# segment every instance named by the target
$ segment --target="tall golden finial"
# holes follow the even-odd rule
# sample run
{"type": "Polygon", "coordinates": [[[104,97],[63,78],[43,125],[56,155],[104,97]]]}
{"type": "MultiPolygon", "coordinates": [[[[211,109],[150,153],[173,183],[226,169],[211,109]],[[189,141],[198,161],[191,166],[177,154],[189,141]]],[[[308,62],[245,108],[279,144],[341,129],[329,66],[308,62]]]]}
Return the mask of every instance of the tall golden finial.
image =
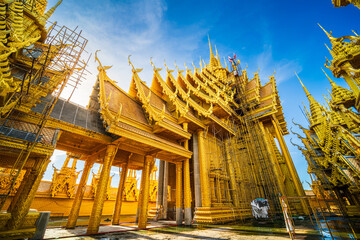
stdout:
{"type": "Polygon", "coordinates": [[[308,97],[312,96],[311,95],[306,88],[299,77],[295,71],[295,74],[300,82],[300,83],[302,86],[307,96],[308,97]]]}
{"type": "Polygon", "coordinates": [[[331,54],[332,52],[332,51],[327,45],[326,43],[325,45],[326,47],[331,54]]]}
{"type": "Polygon", "coordinates": [[[45,22],[49,19],[56,9],[62,2],[62,0],[61,0],[57,2],[57,4],[47,11],[41,18],[41,19],[44,23],[45,25],[45,22]]]}
{"type": "Polygon", "coordinates": [[[226,58],[224,56],[224,61],[226,69],[229,71],[227,64],[226,58]]]}
{"type": "Polygon", "coordinates": [[[216,56],[218,62],[218,66],[222,67],[221,64],[219,57],[219,55],[217,49],[215,44],[216,56]]]}
{"type": "Polygon", "coordinates": [[[331,86],[333,86],[334,88],[335,82],[333,82],[331,78],[327,75],[323,68],[321,68],[324,73],[330,82],[331,86]]]}
{"type": "Polygon", "coordinates": [[[200,62],[199,62],[201,70],[201,72],[203,68],[201,56],[200,58],[200,62]]]}
{"type": "Polygon", "coordinates": [[[334,39],[331,34],[332,34],[332,31],[329,32],[331,33],[327,32],[318,22],[318,24],[322,30],[323,30],[330,40],[331,41],[334,39]]]}
{"type": "Polygon", "coordinates": [[[216,45],[215,44],[216,57],[220,63],[219,56],[216,45]]]}
{"type": "Polygon", "coordinates": [[[210,40],[209,35],[208,36],[209,43],[210,53],[210,57],[209,66],[212,68],[216,68],[218,66],[218,62],[213,53],[210,40]]]}
{"type": "Polygon", "coordinates": [[[210,58],[213,57],[215,57],[213,53],[210,40],[209,36],[208,34],[208,38],[210,53],[210,58]]]}

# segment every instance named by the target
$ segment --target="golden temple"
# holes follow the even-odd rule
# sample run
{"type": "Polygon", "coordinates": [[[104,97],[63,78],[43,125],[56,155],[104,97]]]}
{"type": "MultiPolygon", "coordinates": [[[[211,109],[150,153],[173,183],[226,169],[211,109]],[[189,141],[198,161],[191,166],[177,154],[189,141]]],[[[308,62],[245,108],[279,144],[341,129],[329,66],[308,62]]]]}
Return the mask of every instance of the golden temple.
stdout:
{"type": "MultiPolygon", "coordinates": [[[[138,228],[146,228],[148,218],[175,219],[177,224],[191,225],[193,220],[199,223],[221,223],[251,217],[251,201],[258,197],[269,200],[271,217],[281,212],[279,196],[305,196],[304,191],[283,137],[288,132],[282,109],[274,75],[270,76],[267,84],[261,84],[258,72],[250,79],[246,69],[241,69],[239,60],[233,58],[229,67],[221,64],[219,55],[214,53],[209,39],[210,59],[208,65],[201,61],[198,69],[193,63],[193,69],[180,70],[176,65],[176,74],[164,64],[167,78],[161,76],[160,69],[150,60],[153,70],[152,85],[148,86],[138,75],[143,69],[136,68],[129,57],[129,63],[132,67],[132,78],[128,93],[117,86],[116,81],[107,76],[108,66],[103,66],[96,52],[94,57],[98,63],[98,75],[87,108],[82,107],[59,97],[65,86],[78,86],[80,80],[85,78],[86,61],[81,61],[87,41],[79,32],[54,24],[45,24],[61,1],[45,13],[46,0],[25,1],[0,1],[0,10],[4,18],[0,22],[0,141],[1,193],[0,236],[6,238],[31,237],[36,230],[36,222],[41,213],[29,210],[35,198],[41,195],[41,189],[46,189],[46,199],[55,199],[60,196],[71,200],[72,205],[68,215],[67,228],[74,228],[80,213],[81,205],[90,198],[92,203],[87,233],[97,233],[103,211],[112,212],[112,224],[119,224],[123,201],[137,201],[137,216],[138,228]],[[65,150],[68,154],[62,169],[55,169],[52,182],[47,184],[41,180],[54,149],[65,150]],[[110,187],[112,165],[121,168],[119,187],[115,189],[110,187]],[[93,163],[101,163],[101,169],[93,176],[91,188],[86,185],[93,163]],[[75,167],[78,160],[86,161],[80,180],[76,185],[78,173],[75,167]],[[134,175],[134,170],[142,170],[139,193],[134,175]],[[157,180],[155,158],[160,160],[157,180]],[[114,201],[110,204],[105,204],[111,197],[114,201]],[[156,207],[148,201],[156,202],[156,207]]],[[[291,203],[292,211],[301,214],[308,214],[307,202],[300,199],[291,203]]],[[[356,118],[350,114],[348,121],[356,123],[356,118]]]]}
{"type": "MultiPolygon", "coordinates": [[[[303,147],[295,144],[305,157],[308,163],[308,172],[311,176],[312,184],[311,186],[318,199],[333,201],[335,200],[335,205],[340,208],[341,213],[346,217],[360,216],[360,160],[359,156],[360,138],[360,131],[359,127],[360,119],[359,115],[360,107],[360,58],[359,35],[353,30],[353,36],[333,37],[332,32],[328,32],[319,24],[320,28],[324,31],[331,43],[331,49],[326,45],[331,55],[332,60],[326,59],[325,67],[332,71],[334,77],[344,79],[350,89],[345,88],[337,84],[323,71],[331,85],[331,89],[330,96],[325,98],[327,105],[322,105],[314,99],[314,98],[299,79],[308,99],[310,111],[304,106],[306,116],[310,125],[308,129],[295,123],[303,132],[305,137],[295,133],[303,143],[303,147]]],[[[355,6],[359,7],[359,1],[339,1],[333,0],[334,7],[339,7],[346,6],[351,3],[355,6]]]]}

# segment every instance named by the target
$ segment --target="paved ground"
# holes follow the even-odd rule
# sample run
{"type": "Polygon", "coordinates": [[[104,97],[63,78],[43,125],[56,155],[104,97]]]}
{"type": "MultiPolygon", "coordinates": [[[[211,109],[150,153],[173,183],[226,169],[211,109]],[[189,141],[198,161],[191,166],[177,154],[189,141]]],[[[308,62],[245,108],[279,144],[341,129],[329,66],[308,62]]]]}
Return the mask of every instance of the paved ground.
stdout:
{"type": "MultiPolygon", "coordinates": [[[[133,223],[124,223],[119,226],[115,226],[109,225],[100,227],[100,234],[88,236],[78,236],[81,235],[86,234],[86,227],[79,227],[73,230],[69,230],[62,228],[53,228],[46,230],[45,239],[57,239],[61,238],[68,239],[88,240],[92,239],[109,240],[132,239],[146,240],[157,239],[167,240],[178,239],[208,239],[213,240],[217,239],[221,240],[230,239],[247,239],[251,240],[260,239],[278,240],[283,239],[290,239],[288,234],[285,228],[281,227],[262,225],[261,223],[249,226],[239,225],[218,225],[206,226],[182,227],[170,226],[175,223],[171,221],[163,221],[159,222],[151,222],[149,225],[147,230],[137,230],[137,226],[133,223]]],[[[298,227],[296,239],[322,239],[318,232],[310,228],[298,227]]]]}

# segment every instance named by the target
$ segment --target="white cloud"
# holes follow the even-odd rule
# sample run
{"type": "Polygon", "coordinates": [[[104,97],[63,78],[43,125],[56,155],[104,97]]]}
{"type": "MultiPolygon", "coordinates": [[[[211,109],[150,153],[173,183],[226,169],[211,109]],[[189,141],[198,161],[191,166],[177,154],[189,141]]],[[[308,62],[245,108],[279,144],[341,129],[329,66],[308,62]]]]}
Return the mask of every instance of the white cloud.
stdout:
{"type": "MultiPolygon", "coordinates": [[[[290,60],[286,59],[276,60],[273,58],[273,54],[271,45],[264,45],[264,51],[250,60],[249,68],[255,73],[259,67],[259,74],[263,84],[268,81],[268,77],[272,75],[275,70],[275,78],[278,85],[288,80],[294,76],[294,72],[300,73],[302,70],[302,66],[295,60],[290,60]]],[[[247,72],[252,73],[251,70],[247,72]]],[[[252,77],[249,73],[250,79],[252,77]]]]}
{"type": "MultiPolygon", "coordinates": [[[[174,68],[173,62],[176,61],[180,68],[184,68],[182,63],[190,59],[194,50],[197,49],[202,40],[207,33],[209,29],[203,29],[196,24],[183,27],[175,26],[164,18],[167,7],[165,1],[159,0],[152,1],[138,0],[135,1],[115,3],[110,1],[104,1],[100,4],[96,1],[90,1],[86,4],[80,2],[63,3],[58,8],[50,20],[57,21],[61,25],[65,25],[72,29],[78,25],[83,31],[83,35],[89,40],[86,50],[90,53],[94,53],[97,49],[101,50],[98,55],[103,65],[110,65],[114,66],[108,72],[109,77],[116,81],[118,86],[127,92],[129,89],[132,75],[131,68],[128,63],[128,55],[132,55],[131,60],[135,67],[144,69],[139,75],[150,86],[153,74],[149,57],[153,57],[154,64],[159,67],[163,67],[164,58],[169,68],[174,68]]],[[[97,63],[94,62],[94,54],[89,63],[89,69],[93,74],[88,76],[87,82],[82,84],[80,88],[76,90],[70,101],[86,106],[94,84],[96,79],[97,71],[97,63]]],[[[72,89],[66,88],[62,96],[67,98],[72,89]]],[[[48,6],[55,5],[51,1],[48,6]]]]}
{"type": "Polygon", "coordinates": [[[54,163],[59,160],[62,160],[66,158],[66,152],[64,151],[59,150],[55,149],[53,153],[53,154],[50,159],[52,163],[54,163]]]}

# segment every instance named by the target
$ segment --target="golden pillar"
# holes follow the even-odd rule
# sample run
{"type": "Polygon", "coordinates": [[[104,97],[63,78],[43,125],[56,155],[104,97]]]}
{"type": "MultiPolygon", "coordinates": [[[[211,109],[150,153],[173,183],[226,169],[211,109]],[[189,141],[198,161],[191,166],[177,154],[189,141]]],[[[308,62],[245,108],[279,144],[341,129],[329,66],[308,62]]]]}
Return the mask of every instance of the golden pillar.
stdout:
{"type": "Polygon", "coordinates": [[[7,229],[11,230],[19,228],[22,224],[30,208],[32,202],[34,198],[44,173],[50,160],[49,161],[49,156],[43,157],[45,158],[36,159],[35,163],[30,173],[28,178],[25,180],[26,182],[11,212],[11,217],[7,224],[7,229]]]}
{"type": "Polygon", "coordinates": [[[265,144],[269,153],[275,176],[276,179],[282,195],[286,195],[286,192],[284,182],[284,177],[278,162],[276,155],[276,153],[273,147],[273,142],[271,138],[273,138],[267,127],[265,131],[265,128],[262,122],[260,122],[260,126],[262,130],[265,134],[264,135],[265,144]]]}
{"type": "Polygon", "coordinates": [[[119,225],[121,212],[122,200],[124,188],[125,186],[126,178],[128,171],[128,162],[130,160],[127,160],[127,161],[122,167],[121,176],[120,178],[118,190],[116,200],[113,216],[113,219],[112,224],[115,225],[119,225]]]}
{"type": "MultiPolygon", "coordinates": [[[[186,159],[184,162],[184,205],[185,225],[191,225],[192,221],[191,200],[192,202],[191,196],[191,192],[190,173],[190,159],[186,159]]],[[[184,148],[188,150],[189,148],[189,144],[187,139],[184,143],[184,148]]],[[[185,131],[189,130],[188,129],[188,123],[184,123],[183,126],[185,131]]]]}
{"type": "Polygon", "coordinates": [[[138,198],[138,204],[137,208],[136,221],[134,222],[139,223],[139,220],[140,210],[142,206],[142,200],[143,192],[145,188],[144,186],[145,182],[144,174],[145,164],[144,162],[144,167],[142,171],[140,183],[140,188],[138,198]]]}
{"type": "Polygon", "coordinates": [[[112,144],[108,144],[107,147],[103,163],[103,165],[99,181],[97,186],[97,190],[95,196],[91,214],[87,231],[88,234],[94,233],[98,232],[101,219],[104,202],[106,198],[106,191],[107,189],[110,172],[113,160],[116,154],[117,147],[112,144]]]}
{"type": "Polygon", "coordinates": [[[237,208],[239,204],[238,189],[236,182],[236,180],[234,171],[235,171],[232,159],[231,158],[231,148],[229,147],[231,143],[230,144],[230,139],[226,139],[225,142],[225,147],[227,163],[226,166],[227,164],[228,169],[227,169],[230,176],[231,197],[232,199],[233,205],[237,208]]]}
{"type": "Polygon", "coordinates": [[[184,162],[184,201],[185,225],[191,225],[192,221],[192,217],[191,202],[192,202],[191,195],[190,173],[190,160],[188,159],[187,158],[184,162]]]}
{"type": "Polygon", "coordinates": [[[193,176],[194,182],[195,208],[200,207],[202,206],[201,197],[201,182],[199,160],[199,150],[198,137],[198,133],[194,133],[193,136],[193,176]]]}
{"type": "Polygon", "coordinates": [[[141,194],[139,198],[138,213],[139,211],[138,224],[138,228],[146,228],[147,222],[148,207],[149,195],[150,181],[150,177],[151,169],[154,163],[154,159],[152,156],[148,155],[146,157],[145,155],[144,167],[142,172],[141,183],[141,187],[140,192],[141,194]]]}
{"type": "Polygon", "coordinates": [[[202,130],[198,132],[198,139],[199,159],[200,173],[201,191],[202,207],[211,207],[210,183],[208,166],[207,166],[205,150],[204,131],[202,130]]]}
{"type": "MultiPolygon", "coordinates": [[[[162,202],[163,206],[163,213],[162,217],[163,219],[167,219],[168,204],[168,186],[169,168],[169,162],[164,162],[164,172],[163,189],[163,198],[162,202]]],[[[170,193],[169,193],[170,196],[172,194],[170,193]]]]}
{"type": "Polygon", "coordinates": [[[183,201],[182,192],[182,164],[184,163],[180,162],[177,162],[176,165],[176,221],[177,225],[182,225],[183,216],[182,211],[182,199],[183,201]]]}
{"type": "MultiPolygon", "coordinates": [[[[280,147],[282,152],[285,159],[286,164],[289,170],[295,186],[296,191],[299,197],[300,196],[305,196],[305,193],[300,181],[299,177],[296,171],[295,167],[288,150],[282,134],[280,128],[277,123],[274,119],[272,119],[272,123],[274,127],[276,136],[279,142],[280,147]]],[[[305,201],[306,200],[301,199],[301,203],[305,214],[308,214],[308,207],[305,201]]]]}
{"type": "MultiPolygon", "coordinates": [[[[160,209],[163,205],[163,197],[164,173],[164,161],[160,160],[159,165],[159,171],[158,184],[157,197],[156,208],[157,206],[157,211],[160,211],[160,209]]],[[[160,219],[163,216],[159,216],[160,219]]]]}
{"type": "Polygon", "coordinates": [[[24,187],[25,186],[27,185],[27,180],[30,175],[32,171],[32,168],[28,168],[30,169],[27,169],[22,181],[13,198],[12,199],[11,203],[8,208],[7,211],[8,212],[12,212],[12,210],[16,204],[16,203],[19,198],[24,187]]]}
{"type": "Polygon", "coordinates": [[[71,229],[75,228],[79,213],[82,201],[85,191],[86,185],[90,171],[93,165],[93,161],[85,161],[85,165],[83,171],[77,190],[68,219],[67,223],[66,228],[71,229]]]}

